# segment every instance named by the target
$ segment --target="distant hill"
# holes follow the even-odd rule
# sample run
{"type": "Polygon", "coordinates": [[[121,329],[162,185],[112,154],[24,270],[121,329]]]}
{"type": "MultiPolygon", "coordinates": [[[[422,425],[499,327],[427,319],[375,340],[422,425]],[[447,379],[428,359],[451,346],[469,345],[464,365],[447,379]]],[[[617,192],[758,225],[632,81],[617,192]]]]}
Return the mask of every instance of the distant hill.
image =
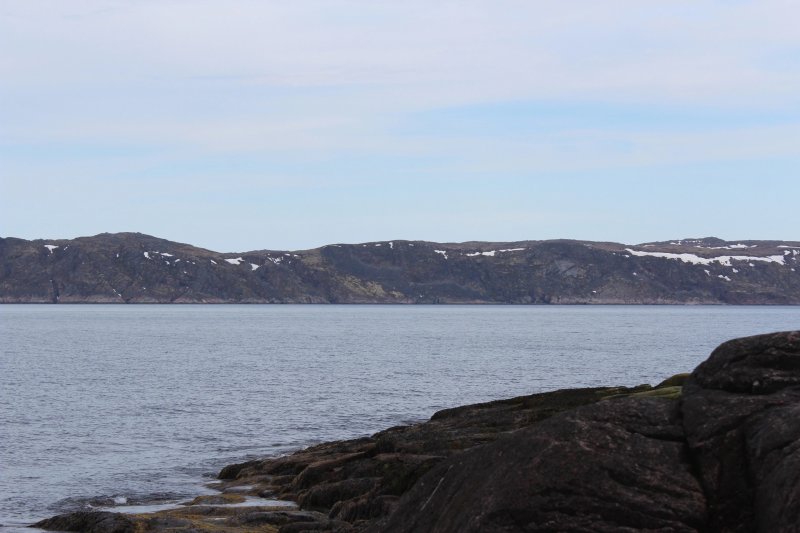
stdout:
{"type": "Polygon", "coordinates": [[[239,253],[221,253],[137,233],[119,233],[65,240],[28,240],[0,237],[0,303],[62,302],[133,303],[403,303],[616,304],[800,304],[800,241],[725,241],[714,238],[690,239],[629,245],[616,243],[563,240],[503,242],[436,243],[420,241],[390,241],[353,244],[334,244],[310,250],[286,251],[263,250],[239,253]]]}

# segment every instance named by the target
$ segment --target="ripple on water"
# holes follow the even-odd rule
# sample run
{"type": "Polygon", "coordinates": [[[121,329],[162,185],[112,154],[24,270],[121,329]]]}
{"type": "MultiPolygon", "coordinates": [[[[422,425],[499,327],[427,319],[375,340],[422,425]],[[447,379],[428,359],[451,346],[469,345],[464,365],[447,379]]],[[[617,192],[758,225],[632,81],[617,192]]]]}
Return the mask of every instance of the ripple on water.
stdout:
{"type": "Polygon", "coordinates": [[[0,521],[3,533],[56,513],[89,505],[114,508],[170,504],[211,491],[202,485],[226,464],[266,455],[280,455],[316,442],[362,436],[397,424],[424,419],[442,408],[566,387],[655,383],[677,372],[692,370],[718,343],[733,337],[799,327],[800,307],[663,307],[591,306],[569,307],[463,306],[130,306],[96,305],[20,306],[0,305],[0,426],[3,430],[0,451],[0,521]]]}

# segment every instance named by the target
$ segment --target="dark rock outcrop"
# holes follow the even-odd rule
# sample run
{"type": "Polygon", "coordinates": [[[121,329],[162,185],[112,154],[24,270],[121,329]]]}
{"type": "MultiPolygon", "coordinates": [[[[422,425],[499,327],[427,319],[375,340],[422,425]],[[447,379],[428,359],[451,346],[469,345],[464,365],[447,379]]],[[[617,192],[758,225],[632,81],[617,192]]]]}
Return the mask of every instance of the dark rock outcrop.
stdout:
{"type": "Polygon", "coordinates": [[[357,530],[362,530],[374,521],[388,517],[394,510],[400,497],[411,489],[423,475],[447,459],[503,437],[511,431],[531,426],[557,413],[612,397],[661,392],[646,385],[634,388],[612,387],[563,390],[449,409],[438,412],[427,423],[391,428],[367,438],[321,444],[285,457],[228,466],[220,472],[220,478],[241,483],[260,483],[262,494],[297,501],[301,507],[326,513],[330,518],[350,523],[357,530]]]}
{"type": "Polygon", "coordinates": [[[738,339],[721,345],[684,383],[681,402],[652,398],[625,398],[568,411],[440,464],[425,475],[401,500],[390,519],[374,524],[371,531],[403,532],[618,531],[641,530],[682,531],[799,531],[800,522],[800,331],[738,339]]]}
{"type": "Polygon", "coordinates": [[[122,514],[109,512],[100,512],[81,511],[57,516],[37,522],[33,527],[49,530],[70,532],[91,533],[135,533],[136,529],[134,521],[122,514]]]}
{"type": "Polygon", "coordinates": [[[119,233],[65,240],[26,240],[0,237],[0,303],[75,303],[86,302],[123,303],[483,303],[536,304],[800,304],[800,242],[771,241],[726,242],[715,238],[630,245],[615,243],[562,240],[547,241],[439,243],[420,241],[396,241],[333,245],[293,252],[262,250],[238,253],[220,253],[136,233],[119,233]]]}
{"type": "Polygon", "coordinates": [[[714,529],[722,531],[800,531],[800,331],[733,340],[721,345],[695,371],[684,386],[682,409],[685,430],[690,452],[708,497],[711,522],[714,529]]]}
{"type": "Polygon", "coordinates": [[[706,523],[706,501],[699,483],[692,474],[684,443],[676,402],[655,398],[633,398],[627,401],[603,402],[562,414],[442,463],[422,478],[404,498],[388,522],[375,527],[373,531],[420,532],[601,531],[610,532],[632,530],[692,531],[702,529],[706,523]]]}

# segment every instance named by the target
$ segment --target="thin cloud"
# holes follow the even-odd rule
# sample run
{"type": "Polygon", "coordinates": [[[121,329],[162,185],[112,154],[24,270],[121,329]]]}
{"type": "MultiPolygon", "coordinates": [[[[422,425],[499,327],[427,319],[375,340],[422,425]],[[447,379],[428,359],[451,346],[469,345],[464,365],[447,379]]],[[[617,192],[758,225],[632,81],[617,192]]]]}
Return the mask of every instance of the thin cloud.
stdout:
{"type": "MultiPolygon", "coordinates": [[[[668,167],[704,168],[717,179],[740,168],[784,168],[774,161],[797,161],[800,133],[799,3],[785,0],[741,1],[680,0],[671,2],[483,0],[444,1],[250,0],[19,0],[4,2],[0,12],[0,162],[6,228],[34,228],[22,206],[32,198],[43,197],[40,216],[57,218],[56,229],[79,215],[67,208],[87,201],[120,207],[103,211],[104,218],[76,220],[82,229],[97,226],[96,232],[122,227],[114,217],[125,212],[127,229],[139,216],[154,227],[170,228],[170,219],[141,199],[150,194],[142,188],[161,178],[161,193],[187,214],[204,194],[233,208],[238,201],[284,193],[284,212],[301,212],[308,202],[286,190],[312,191],[325,200],[337,189],[337,211],[350,216],[375,200],[375,190],[393,190],[369,224],[340,222],[341,231],[367,232],[375,239],[385,229],[401,230],[391,215],[416,198],[395,199],[405,185],[436,190],[432,196],[443,204],[460,187],[462,196],[488,196],[475,184],[492,183],[511,188],[521,176],[532,181],[572,173],[612,180],[619,173],[641,171],[643,175],[665,175],[668,167]],[[636,109],[653,109],[687,119],[666,120],[636,109]],[[136,208],[123,209],[126,196],[137,200],[136,208]]],[[[496,203],[479,217],[483,235],[499,235],[512,227],[496,203]]],[[[176,235],[180,240],[197,242],[230,223],[211,209],[205,219],[196,221],[198,238],[176,235]]],[[[333,223],[318,221],[304,230],[297,221],[284,227],[289,240],[295,235],[299,246],[333,223]]],[[[257,225],[279,223],[273,211],[248,210],[238,216],[257,225]]],[[[465,211],[451,210],[447,231],[476,226],[465,211]]],[[[413,217],[436,224],[436,207],[429,205],[413,217]]],[[[781,209],[760,217],[778,227],[787,223],[781,209]]],[[[331,231],[328,238],[349,241],[361,238],[331,231]]],[[[610,218],[577,204],[596,218],[599,227],[610,218]]],[[[549,217],[568,237],[567,219],[549,217]]],[[[405,222],[422,239],[423,223],[405,222]]],[[[797,180],[786,173],[787,190],[797,180]]],[[[634,220],[613,227],[634,227],[634,220]]]]}

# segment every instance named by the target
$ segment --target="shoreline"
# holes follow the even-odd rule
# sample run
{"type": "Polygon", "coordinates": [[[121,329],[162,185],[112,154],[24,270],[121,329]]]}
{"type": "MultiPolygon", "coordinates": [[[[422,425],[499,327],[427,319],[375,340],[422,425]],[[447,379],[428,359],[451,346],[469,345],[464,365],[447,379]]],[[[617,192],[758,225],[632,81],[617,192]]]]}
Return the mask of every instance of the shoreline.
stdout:
{"type": "MultiPolygon", "coordinates": [[[[277,527],[293,524],[313,523],[315,528],[324,527],[328,530],[361,531],[369,521],[362,518],[363,508],[377,506],[366,513],[385,515],[404,492],[433,466],[453,455],[497,439],[509,432],[527,427],[563,411],[601,401],[630,396],[650,396],[676,399],[685,374],[679,374],[655,386],[573,388],[448,408],[434,413],[429,420],[385,429],[368,437],[319,443],[285,455],[261,458],[223,466],[215,480],[202,485],[219,493],[167,504],[166,508],[153,511],[131,512],[122,506],[107,507],[91,511],[79,511],[57,516],[71,517],[68,521],[47,519],[27,527],[72,527],[88,514],[119,515],[113,528],[146,525],[148,531],[172,531],[184,526],[200,530],[218,531],[224,521],[225,531],[236,532],[244,531],[258,523],[277,527]],[[312,476],[309,472],[321,468],[346,466],[366,475],[341,484],[336,474],[319,473],[312,476]],[[347,501],[368,495],[371,490],[376,493],[347,507],[347,501]],[[352,521],[338,519],[339,514],[349,517],[352,521]],[[240,498],[248,499],[246,506],[240,498]]],[[[87,531],[104,532],[108,524],[91,526],[87,531]]],[[[86,522],[79,522],[81,528],[87,527],[86,522]]]]}
{"type": "Polygon", "coordinates": [[[369,435],[390,426],[415,422],[443,408],[559,388],[658,383],[669,369],[692,369],[723,339],[780,328],[789,329],[799,322],[794,308],[521,308],[443,307],[438,308],[332,307],[284,307],[126,308],[68,306],[64,308],[5,307],[4,324],[10,335],[4,362],[10,370],[3,381],[8,398],[24,398],[27,405],[44,396],[65,400],[71,410],[50,417],[69,416],[69,425],[37,424],[9,432],[4,458],[9,458],[3,482],[3,523],[33,522],[55,514],[80,509],[81,502],[100,496],[126,496],[132,499],[193,495],[193,482],[207,481],[226,464],[289,452],[313,443],[369,435]],[[95,436],[96,446],[80,447],[68,429],[90,425],[103,431],[95,436]],[[114,410],[88,409],[98,394],[88,394],[88,383],[97,383],[96,393],[110,394],[114,410]],[[44,377],[59,387],[38,388],[32,379],[15,394],[13,385],[24,375],[44,377]],[[91,367],[70,363],[64,372],[52,372],[46,363],[57,355],[59,361],[92,361],[91,367]],[[169,377],[175,368],[193,369],[191,382],[182,373],[169,377]],[[244,352],[230,349],[237,339],[247,339],[244,352]],[[308,369],[306,361],[322,364],[323,372],[308,369]],[[42,454],[48,446],[58,446],[59,454],[42,454]],[[275,330],[275,334],[260,332],[262,323],[275,330]],[[151,378],[159,387],[144,390],[151,378]],[[13,357],[16,345],[26,357],[13,357]],[[259,345],[258,338],[280,340],[259,345]],[[18,438],[30,434],[27,446],[18,438]],[[83,343],[87,335],[98,342],[83,343]],[[102,383],[120,384],[112,389],[102,383]]]}
{"type": "Polygon", "coordinates": [[[567,389],[441,410],[424,423],[388,428],[369,437],[318,444],[286,456],[254,460],[225,466],[218,475],[220,495],[200,496],[182,509],[135,515],[106,512],[81,512],[49,518],[33,526],[51,530],[99,533],[177,532],[181,531],[293,533],[312,531],[355,533],[562,531],[669,530],[792,531],[800,517],[800,330],[735,339],[722,344],[690,374],[678,374],[655,386],[567,389]],[[247,497],[263,497],[296,502],[297,507],[268,505],[247,497]],[[253,506],[234,506],[251,500],[253,506]]]}

